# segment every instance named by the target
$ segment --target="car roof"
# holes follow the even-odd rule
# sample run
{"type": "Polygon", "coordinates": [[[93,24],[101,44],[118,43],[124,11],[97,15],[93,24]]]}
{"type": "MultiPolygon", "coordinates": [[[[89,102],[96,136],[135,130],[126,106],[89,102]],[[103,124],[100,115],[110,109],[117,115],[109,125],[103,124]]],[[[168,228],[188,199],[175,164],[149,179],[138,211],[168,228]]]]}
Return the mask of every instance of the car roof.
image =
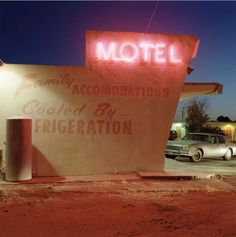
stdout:
{"type": "Polygon", "coordinates": [[[191,134],[196,134],[203,135],[212,136],[210,135],[218,136],[222,136],[224,135],[213,133],[188,133],[191,134]]]}

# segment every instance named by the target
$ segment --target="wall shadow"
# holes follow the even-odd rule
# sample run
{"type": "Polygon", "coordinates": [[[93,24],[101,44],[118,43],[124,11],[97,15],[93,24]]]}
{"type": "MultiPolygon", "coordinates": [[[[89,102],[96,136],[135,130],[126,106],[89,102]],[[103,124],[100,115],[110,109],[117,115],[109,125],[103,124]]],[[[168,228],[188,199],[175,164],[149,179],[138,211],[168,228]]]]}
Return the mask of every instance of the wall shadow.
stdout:
{"type": "Polygon", "coordinates": [[[34,146],[32,146],[32,170],[33,180],[28,182],[32,182],[31,183],[35,181],[41,182],[57,182],[65,180],[65,178],[61,176],[58,175],[58,174],[51,164],[42,153],[39,149],[34,146]],[[39,167],[40,167],[41,174],[38,173],[39,167]]]}

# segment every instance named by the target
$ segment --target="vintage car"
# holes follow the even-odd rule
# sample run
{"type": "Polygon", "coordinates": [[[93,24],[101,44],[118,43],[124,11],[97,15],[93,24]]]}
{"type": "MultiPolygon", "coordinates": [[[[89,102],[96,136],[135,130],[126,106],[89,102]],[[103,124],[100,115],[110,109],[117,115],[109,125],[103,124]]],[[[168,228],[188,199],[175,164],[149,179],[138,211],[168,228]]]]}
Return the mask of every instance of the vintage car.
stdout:
{"type": "Polygon", "coordinates": [[[223,135],[207,133],[190,133],[181,140],[172,140],[174,141],[169,140],[165,150],[165,154],[167,158],[175,158],[178,156],[184,157],[188,157],[194,162],[199,162],[203,158],[211,158],[220,157],[226,160],[231,160],[232,156],[236,155],[236,144],[233,143],[227,140],[223,135]]]}

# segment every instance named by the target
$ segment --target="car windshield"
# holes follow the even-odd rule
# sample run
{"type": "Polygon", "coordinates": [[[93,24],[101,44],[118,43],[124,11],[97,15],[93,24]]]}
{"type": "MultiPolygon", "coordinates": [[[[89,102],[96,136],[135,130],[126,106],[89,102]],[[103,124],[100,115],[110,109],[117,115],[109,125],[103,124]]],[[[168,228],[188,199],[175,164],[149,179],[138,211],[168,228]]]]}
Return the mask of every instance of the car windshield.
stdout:
{"type": "Polygon", "coordinates": [[[208,136],[203,134],[190,134],[186,135],[183,139],[184,140],[192,140],[196,141],[207,142],[208,140],[208,136]]]}

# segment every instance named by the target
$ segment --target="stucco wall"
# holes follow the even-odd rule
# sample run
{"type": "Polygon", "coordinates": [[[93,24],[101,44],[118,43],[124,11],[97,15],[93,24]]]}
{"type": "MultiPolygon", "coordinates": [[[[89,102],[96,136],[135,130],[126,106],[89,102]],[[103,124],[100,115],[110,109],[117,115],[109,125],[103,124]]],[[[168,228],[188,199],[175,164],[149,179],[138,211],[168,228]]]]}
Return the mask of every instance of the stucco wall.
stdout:
{"type": "Polygon", "coordinates": [[[195,47],[196,39],[190,36],[185,38],[174,36],[173,41],[177,40],[183,45],[188,45],[184,53],[184,62],[180,65],[164,65],[156,67],[148,65],[137,65],[133,67],[123,64],[116,65],[112,64],[94,64],[90,60],[87,68],[75,67],[66,67],[27,65],[16,65],[6,64],[0,68],[0,141],[2,145],[5,138],[5,119],[11,116],[26,116],[33,119],[33,174],[38,176],[57,175],[79,175],[148,170],[155,171],[164,169],[164,149],[173,118],[182,89],[187,70],[187,66],[192,56],[195,47]]]}

